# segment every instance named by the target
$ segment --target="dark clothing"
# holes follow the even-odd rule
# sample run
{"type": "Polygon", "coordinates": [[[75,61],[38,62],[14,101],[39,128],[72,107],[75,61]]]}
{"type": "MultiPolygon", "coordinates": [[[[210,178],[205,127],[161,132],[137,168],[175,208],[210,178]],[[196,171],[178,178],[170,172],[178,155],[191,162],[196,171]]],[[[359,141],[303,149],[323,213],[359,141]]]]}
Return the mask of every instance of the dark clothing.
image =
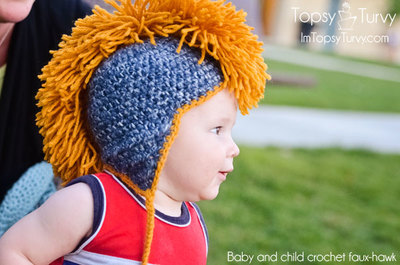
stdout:
{"type": "Polygon", "coordinates": [[[42,83],[37,77],[41,72],[41,68],[52,58],[48,50],[56,50],[63,34],[70,34],[75,20],[91,13],[90,6],[79,0],[36,0],[28,17],[21,22],[16,24],[13,33],[7,59],[7,66],[0,101],[0,202],[2,201],[6,192],[30,166],[44,159],[42,148],[42,138],[35,123],[35,116],[38,111],[36,104],[35,96],[42,83]]]}

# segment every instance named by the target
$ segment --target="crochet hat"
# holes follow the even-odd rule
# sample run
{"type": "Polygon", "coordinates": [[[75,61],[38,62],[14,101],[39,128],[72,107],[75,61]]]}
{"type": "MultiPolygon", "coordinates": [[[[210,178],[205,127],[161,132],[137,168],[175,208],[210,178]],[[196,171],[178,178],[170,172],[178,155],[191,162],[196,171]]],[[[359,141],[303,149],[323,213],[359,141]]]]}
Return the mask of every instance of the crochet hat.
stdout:
{"type": "Polygon", "coordinates": [[[129,177],[132,182],[142,190],[151,189],[160,156],[160,152],[166,142],[166,138],[171,134],[170,130],[174,117],[182,107],[207,96],[207,93],[219,85],[223,79],[221,70],[214,59],[206,56],[202,64],[198,64],[198,59],[202,56],[199,51],[184,44],[179,54],[175,51],[179,44],[179,40],[173,37],[155,38],[157,45],[153,45],[147,40],[140,44],[136,43],[120,49],[103,62],[95,72],[89,84],[88,109],[88,119],[91,132],[100,151],[101,160],[115,171],[129,177]]]}
{"type": "Polygon", "coordinates": [[[37,123],[44,138],[45,157],[53,166],[54,173],[67,183],[77,177],[102,171],[107,169],[121,179],[124,183],[146,199],[147,219],[146,237],[142,263],[147,264],[149,256],[154,226],[154,198],[159,176],[167,157],[170,148],[178,132],[181,118],[184,113],[207,100],[227,87],[236,97],[240,111],[245,114],[263,97],[265,82],[269,75],[265,72],[267,68],[261,55],[262,45],[251,32],[252,28],[244,24],[245,13],[222,1],[200,0],[137,0],[133,3],[128,0],[120,0],[120,5],[111,0],[105,0],[117,10],[112,15],[96,5],[92,15],[77,21],[70,37],[64,35],[59,50],[53,52],[53,58],[44,68],[40,78],[45,82],[36,97],[42,110],[37,114],[37,123]]]}

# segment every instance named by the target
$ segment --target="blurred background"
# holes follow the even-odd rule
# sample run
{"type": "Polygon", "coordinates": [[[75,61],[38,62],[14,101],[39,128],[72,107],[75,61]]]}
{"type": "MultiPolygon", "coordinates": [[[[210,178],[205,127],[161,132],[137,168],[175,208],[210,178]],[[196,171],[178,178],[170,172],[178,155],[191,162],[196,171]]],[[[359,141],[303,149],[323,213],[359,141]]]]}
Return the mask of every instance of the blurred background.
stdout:
{"type": "MultiPolygon", "coordinates": [[[[235,170],[221,187],[219,196],[213,201],[200,203],[210,234],[209,265],[227,264],[228,250],[238,254],[242,252],[252,255],[293,252],[309,254],[339,254],[352,252],[360,255],[383,254],[390,255],[394,253],[400,261],[400,34],[400,1],[394,0],[279,0],[232,0],[237,7],[247,12],[247,23],[254,27],[254,31],[264,43],[264,55],[272,80],[266,84],[265,98],[261,102],[259,108],[252,110],[249,116],[239,118],[234,130],[234,137],[242,152],[234,162],[235,170]]],[[[379,262],[368,261],[360,264],[383,264],[379,262]]],[[[340,264],[355,264],[347,259],[340,264]]],[[[300,264],[294,260],[284,264],[300,264]]],[[[328,262],[314,262],[311,264],[324,264],[328,262]]],[[[102,1],[92,0],[91,4],[98,3],[102,1]]],[[[262,264],[254,260],[251,264],[262,264]]]]}
{"type": "MultiPolygon", "coordinates": [[[[352,0],[348,1],[334,0],[233,0],[234,5],[248,13],[247,20],[264,44],[264,55],[272,80],[266,84],[265,97],[258,108],[245,117],[240,115],[234,130],[234,138],[239,144],[242,153],[235,160],[235,170],[221,187],[217,200],[200,204],[209,228],[210,238],[209,264],[227,264],[227,254],[229,250],[237,254],[245,253],[253,255],[293,252],[309,254],[347,253],[352,252],[361,255],[369,255],[373,252],[388,255],[395,254],[399,263],[400,256],[400,125],[400,0],[352,0]],[[345,37],[345,41],[335,42],[332,36],[345,37]],[[310,36],[309,42],[304,36],[310,36]],[[328,15],[334,18],[331,22],[328,15]]],[[[288,261],[269,264],[327,264],[327,262],[311,262],[288,261]]],[[[354,264],[348,258],[339,264],[354,264]]],[[[361,264],[383,264],[379,262],[370,261],[361,264]]],[[[254,260],[252,264],[267,264],[254,260]]]]}

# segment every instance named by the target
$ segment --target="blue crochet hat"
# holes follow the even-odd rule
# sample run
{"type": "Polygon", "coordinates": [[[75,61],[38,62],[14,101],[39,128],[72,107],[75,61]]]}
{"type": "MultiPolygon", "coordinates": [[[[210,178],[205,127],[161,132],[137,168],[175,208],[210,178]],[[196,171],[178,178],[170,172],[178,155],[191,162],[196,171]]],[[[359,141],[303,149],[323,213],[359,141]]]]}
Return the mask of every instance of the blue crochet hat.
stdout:
{"type": "Polygon", "coordinates": [[[88,117],[91,132],[99,148],[102,161],[118,172],[126,175],[143,191],[151,188],[161,151],[170,132],[173,120],[179,109],[195,100],[206,96],[208,91],[212,91],[221,84],[223,77],[221,70],[217,62],[207,55],[201,65],[197,63],[201,55],[200,50],[183,45],[179,54],[175,51],[179,45],[179,40],[172,37],[155,39],[157,44],[153,46],[148,39],[141,44],[136,43],[120,49],[101,64],[94,74],[89,85],[88,108],[88,117]]]}

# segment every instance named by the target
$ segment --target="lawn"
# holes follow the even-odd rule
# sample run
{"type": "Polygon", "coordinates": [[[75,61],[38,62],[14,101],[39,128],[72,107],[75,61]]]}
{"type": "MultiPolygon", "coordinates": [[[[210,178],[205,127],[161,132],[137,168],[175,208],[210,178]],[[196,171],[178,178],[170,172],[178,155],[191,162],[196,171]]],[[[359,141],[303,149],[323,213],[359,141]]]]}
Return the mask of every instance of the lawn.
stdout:
{"type": "MultiPolygon", "coordinates": [[[[280,255],[290,252],[310,254],[345,254],[346,261],[339,264],[399,264],[395,262],[382,263],[376,262],[357,263],[348,261],[349,252],[362,255],[381,254],[390,255],[394,253],[398,262],[400,258],[400,155],[385,155],[356,150],[326,149],[309,150],[299,149],[257,148],[241,146],[241,155],[235,160],[235,171],[229,175],[227,180],[221,187],[219,196],[213,201],[200,203],[210,234],[209,265],[227,264],[227,252],[231,251],[236,254],[245,253],[257,256],[259,254],[272,254],[276,252],[280,255]]],[[[338,262],[285,262],[274,262],[269,264],[338,264],[338,262]]],[[[253,260],[252,264],[267,264],[253,260]]],[[[228,264],[249,264],[232,262],[228,264]]]]}
{"type": "Polygon", "coordinates": [[[342,73],[335,72],[317,69],[270,60],[268,63],[270,75],[289,76],[306,76],[314,78],[317,83],[315,87],[306,87],[282,86],[267,84],[265,97],[260,104],[282,105],[286,105],[332,109],[367,111],[390,112],[400,112],[400,83],[397,82],[385,81],[342,73]]]}

